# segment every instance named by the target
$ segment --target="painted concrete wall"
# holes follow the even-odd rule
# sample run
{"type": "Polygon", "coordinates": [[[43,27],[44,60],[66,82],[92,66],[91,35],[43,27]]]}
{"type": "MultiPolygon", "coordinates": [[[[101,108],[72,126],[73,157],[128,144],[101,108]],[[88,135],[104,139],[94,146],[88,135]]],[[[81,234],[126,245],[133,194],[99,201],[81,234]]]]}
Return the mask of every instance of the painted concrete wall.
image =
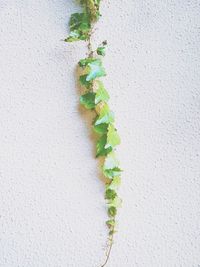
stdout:
{"type": "MultiPolygon", "coordinates": [[[[0,162],[0,267],[99,267],[104,258],[104,249],[106,237],[106,229],[104,223],[106,216],[103,195],[104,187],[98,178],[97,163],[93,156],[94,147],[89,137],[90,132],[78,107],[78,93],[75,83],[75,66],[78,60],[84,57],[86,50],[82,43],[68,45],[59,40],[67,36],[67,24],[70,14],[78,9],[72,1],[66,0],[0,0],[0,7],[0,162]]],[[[99,22],[94,42],[98,43],[107,38],[109,46],[105,60],[107,75],[105,82],[111,96],[110,103],[117,119],[117,124],[122,140],[118,153],[124,170],[121,194],[124,202],[119,217],[119,229],[109,267],[200,267],[200,44],[200,0],[171,0],[167,1],[155,0],[119,0],[115,1],[105,0],[102,5],[103,19],[99,22]]]]}

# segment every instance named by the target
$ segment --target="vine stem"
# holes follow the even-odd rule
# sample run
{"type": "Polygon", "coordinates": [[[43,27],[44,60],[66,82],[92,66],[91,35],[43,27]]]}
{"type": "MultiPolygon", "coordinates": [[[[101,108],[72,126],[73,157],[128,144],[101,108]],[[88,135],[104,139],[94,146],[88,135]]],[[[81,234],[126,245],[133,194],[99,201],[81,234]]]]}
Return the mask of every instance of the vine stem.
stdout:
{"type": "Polygon", "coordinates": [[[88,51],[89,57],[93,57],[92,43],[91,40],[93,28],[93,25],[92,27],[89,34],[88,42],[88,46],[86,47],[88,47],[88,51]]]}
{"type": "Polygon", "coordinates": [[[113,241],[114,233],[114,229],[113,227],[113,232],[109,240],[108,250],[106,254],[106,259],[104,263],[102,263],[104,264],[100,266],[102,267],[106,266],[110,257],[111,251],[112,251],[113,241]]]}
{"type": "MultiPolygon", "coordinates": [[[[113,233],[109,236],[108,240],[109,242],[107,247],[106,258],[104,262],[101,266],[101,267],[105,267],[107,264],[109,260],[111,253],[113,245],[113,242],[115,229],[113,226],[111,230],[112,232],[113,233]]],[[[89,57],[93,57],[94,50],[93,52],[92,47],[92,41],[91,41],[93,30],[93,25],[92,27],[89,34],[87,49],[88,47],[88,53],[89,57]]]]}

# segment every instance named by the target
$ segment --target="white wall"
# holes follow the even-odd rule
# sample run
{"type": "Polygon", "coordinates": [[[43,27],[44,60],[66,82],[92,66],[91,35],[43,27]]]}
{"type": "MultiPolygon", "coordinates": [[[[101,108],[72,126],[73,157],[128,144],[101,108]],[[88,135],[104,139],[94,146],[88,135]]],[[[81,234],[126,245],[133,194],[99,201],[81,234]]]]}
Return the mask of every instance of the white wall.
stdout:
{"type": "MultiPolygon", "coordinates": [[[[83,43],[66,44],[60,40],[66,37],[68,31],[67,24],[70,16],[77,8],[73,2],[68,0],[0,0],[0,79],[1,83],[0,102],[0,267],[99,267],[103,260],[106,235],[105,221],[107,217],[104,204],[103,194],[104,186],[98,178],[98,163],[93,157],[94,146],[89,137],[90,132],[78,107],[78,93],[75,83],[75,68],[77,61],[85,56],[86,49],[83,43]]],[[[117,119],[117,124],[122,140],[118,153],[124,170],[121,194],[124,203],[119,216],[119,230],[108,267],[200,267],[200,88],[200,0],[171,0],[167,1],[155,0],[119,0],[115,1],[105,0],[102,5],[102,19],[97,26],[95,43],[107,39],[109,46],[105,60],[108,76],[104,79],[111,96],[110,103],[117,119]]]]}

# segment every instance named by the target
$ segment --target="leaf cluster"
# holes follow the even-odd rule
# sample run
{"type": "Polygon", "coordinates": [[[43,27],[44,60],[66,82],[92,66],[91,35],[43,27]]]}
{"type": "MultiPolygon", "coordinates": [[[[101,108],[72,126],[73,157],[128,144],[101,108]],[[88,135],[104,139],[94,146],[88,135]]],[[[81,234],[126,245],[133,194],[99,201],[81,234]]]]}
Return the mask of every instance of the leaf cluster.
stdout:
{"type": "MultiPolygon", "coordinates": [[[[79,79],[80,84],[83,88],[84,92],[80,97],[80,103],[87,109],[95,112],[96,116],[92,124],[93,131],[97,134],[98,138],[96,144],[96,157],[103,157],[103,161],[102,172],[106,179],[105,198],[107,202],[109,220],[106,223],[109,229],[110,243],[110,249],[112,246],[112,239],[115,232],[116,223],[115,219],[118,209],[121,205],[121,200],[118,195],[117,191],[121,182],[121,172],[122,172],[115,154],[115,149],[120,143],[120,138],[116,128],[115,127],[115,120],[113,112],[110,109],[108,102],[110,97],[100,78],[104,77],[106,73],[102,63],[101,57],[105,55],[107,41],[103,41],[97,48],[95,51],[92,51],[90,37],[92,33],[93,25],[100,17],[100,13],[99,8],[101,0],[79,0],[84,10],[80,13],[75,13],[71,15],[69,23],[70,32],[69,36],[64,40],[67,42],[71,42],[83,40],[83,41],[88,40],[89,57],[79,60],[79,66],[82,70],[79,79]]],[[[110,250],[109,251],[105,264],[102,266],[105,266],[110,254],[110,250]]]]}
{"type": "MultiPolygon", "coordinates": [[[[63,41],[69,42],[72,42],[82,40],[88,40],[91,33],[92,24],[96,21],[97,21],[100,15],[99,9],[100,3],[101,0],[81,0],[80,2],[83,7],[83,12],[81,13],[75,13],[71,15],[69,23],[70,32],[69,36],[63,41]]],[[[102,52],[100,51],[100,53],[104,53],[102,52]]]]}
{"type": "Polygon", "coordinates": [[[117,159],[115,154],[115,150],[116,146],[120,144],[120,138],[116,129],[114,125],[114,115],[110,108],[108,104],[109,98],[110,98],[108,93],[102,82],[98,79],[106,75],[101,59],[96,57],[89,57],[79,61],[79,66],[82,70],[83,75],[80,75],[79,79],[81,86],[85,89],[85,93],[80,96],[80,102],[86,109],[95,111],[96,116],[92,124],[94,132],[98,135],[98,139],[96,145],[96,157],[104,157],[104,163],[102,167],[102,171],[108,182],[107,183],[105,194],[105,199],[107,200],[108,208],[108,214],[110,218],[107,222],[107,224],[110,229],[110,234],[113,234],[115,223],[115,215],[116,217],[118,206],[119,208],[121,204],[121,200],[118,196],[117,191],[121,181],[120,176],[122,171],[119,166],[119,163],[117,159]]]}

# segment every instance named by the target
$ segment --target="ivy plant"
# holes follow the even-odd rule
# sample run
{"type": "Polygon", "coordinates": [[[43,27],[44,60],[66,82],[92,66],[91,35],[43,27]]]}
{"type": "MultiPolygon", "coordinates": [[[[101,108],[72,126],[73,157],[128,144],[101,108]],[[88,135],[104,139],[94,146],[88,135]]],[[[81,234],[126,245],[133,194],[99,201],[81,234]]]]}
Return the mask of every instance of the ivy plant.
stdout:
{"type": "Polygon", "coordinates": [[[80,97],[80,104],[82,105],[88,110],[95,113],[95,118],[92,124],[92,130],[97,134],[96,151],[96,158],[102,157],[103,159],[102,173],[105,178],[105,197],[107,205],[108,220],[105,222],[108,227],[108,244],[105,262],[100,266],[102,267],[106,265],[110,256],[114,234],[116,231],[116,217],[118,209],[121,205],[121,200],[118,195],[117,191],[121,182],[120,176],[122,171],[119,165],[119,161],[117,159],[115,149],[120,143],[120,138],[114,123],[115,123],[114,115],[108,104],[109,98],[109,94],[104,85],[101,78],[105,76],[106,72],[102,62],[102,57],[104,57],[106,53],[106,49],[107,41],[103,41],[95,50],[92,49],[91,38],[93,31],[93,27],[95,23],[100,17],[100,4],[101,0],[81,0],[79,2],[83,9],[82,13],[76,13],[72,14],[69,23],[70,33],[64,42],[86,41],[88,45],[88,56],[77,63],[80,69],[79,81],[84,92],[80,97]]]}

